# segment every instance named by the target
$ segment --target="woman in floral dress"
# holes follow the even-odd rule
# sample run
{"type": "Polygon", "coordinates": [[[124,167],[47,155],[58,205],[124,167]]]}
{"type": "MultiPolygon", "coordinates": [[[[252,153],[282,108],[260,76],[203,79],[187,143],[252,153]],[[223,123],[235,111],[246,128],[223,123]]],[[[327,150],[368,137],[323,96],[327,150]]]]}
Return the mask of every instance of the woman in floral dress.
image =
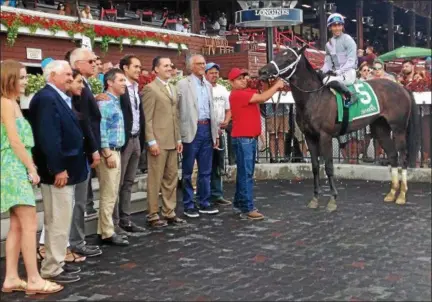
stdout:
{"type": "Polygon", "coordinates": [[[1,123],[0,127],[1,151],[1,198],[0,205],[1,213],[9,211],[10,219],[10,227],[6,241],[6,272],[2,290],[4,292],[25,291],[27,295],[40,293],[44,294],[57,292],[63,289],[63,286],[42,279],[38,271],[36,255],[36,239],[37,221],[35,201],[32,185],[37,185],[40,180],[33,162],[30,149],[34,146],[32,131],[30,126],[23,116],[17,101],[19,95],[24,93],[27,83],[27,76],[25,67],[18,62],[11,60],[6,60],[1,63],[0,91],[1,99],[1,123]],[[20,252],[22,252],[27,274],[27,283],[18,276],[18,261],[20,252]]]}

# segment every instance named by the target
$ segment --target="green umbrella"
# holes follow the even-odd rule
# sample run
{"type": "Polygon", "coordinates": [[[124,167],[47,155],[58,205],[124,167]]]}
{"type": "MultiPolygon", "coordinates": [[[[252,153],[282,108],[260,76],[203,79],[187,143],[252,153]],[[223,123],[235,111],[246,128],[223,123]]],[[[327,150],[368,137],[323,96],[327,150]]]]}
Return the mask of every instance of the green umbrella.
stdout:
{"type": "Polygon", "coordinates": [[[377,57],[383,61],[390,61],[398,59],[419,58],[430,56],[431,56],[431,49],[415,47],[408,47],[404,46],[394,50],[377,57]]]}

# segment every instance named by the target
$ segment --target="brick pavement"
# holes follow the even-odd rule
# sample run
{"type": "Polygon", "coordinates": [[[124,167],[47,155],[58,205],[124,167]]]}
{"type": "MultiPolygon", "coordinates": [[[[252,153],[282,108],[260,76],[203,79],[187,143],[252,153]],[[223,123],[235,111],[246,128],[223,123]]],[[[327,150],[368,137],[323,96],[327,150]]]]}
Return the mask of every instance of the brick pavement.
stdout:
{"type": "MultiPolygon", "coordinates": [[[[132,237],[130,248],[104,247],[102,257],[88,259],[82,267],[81,282],[67,285],[65,290],[56,295],[35,297],[39,300],[82,301],[109,300],[113,301],[148,300],[169,301],[256,300],[279,301],[295,300],[334,301],[402,300],[423,301],[431,300],[431,184],[411,184],[408,203],[403,207],[385,204],[381,201],[390,185],[374,182],[352,181],[339,181],[340,193],[338,212],[329,214],[325,211],[326,197],[322,197],[321,209],[311,210],[304,205],[312,193],[312,181],[293,183],[286,181],[259,182],[256,186],[257,207],[268,217],[264,222],[253,222],[240,220],[227,208],[220,215],[192,220],[185,226],[167,228],[132,237]]],[[[1,301],[30,300],[23,293],[1,294],[1,301]]],[[[226,184],[227,198],[233,197],[233,184],[226,184]]],[[[144,223],[144,214],[135,216],[136,221],[144,223]]],[[[4,275],[4,260],[0,270],[4,275]]]]}

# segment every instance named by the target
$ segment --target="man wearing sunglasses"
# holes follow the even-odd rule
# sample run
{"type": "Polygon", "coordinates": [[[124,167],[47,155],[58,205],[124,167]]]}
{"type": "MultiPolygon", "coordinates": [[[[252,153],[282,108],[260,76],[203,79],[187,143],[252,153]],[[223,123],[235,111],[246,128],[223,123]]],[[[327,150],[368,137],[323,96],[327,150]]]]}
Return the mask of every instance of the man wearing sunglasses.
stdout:
{"type": "Polygon", "coordinates": [[[335,89],[345,96],[345,106],[348,107],[357,101],[357,96],[348,90],[347,85],[351,85],[356,81],[357,53],[357,46],[353,38],[344,32],[344,18],[341,14],[335,13],[330,15],[327,21],[327,25],[333,36],[325,46],[326,52],[324,64],[320,71],[320,75],[323,80],[323,84],[335,89]]]}

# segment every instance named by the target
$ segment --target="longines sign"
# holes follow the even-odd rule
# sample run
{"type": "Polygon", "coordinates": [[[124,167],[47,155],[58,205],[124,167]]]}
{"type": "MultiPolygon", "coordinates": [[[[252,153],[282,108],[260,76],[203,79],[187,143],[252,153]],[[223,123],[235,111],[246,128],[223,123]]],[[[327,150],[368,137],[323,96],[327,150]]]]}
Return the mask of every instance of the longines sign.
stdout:
{"type": "Polygon", "coordinates": [[[255,15],[258,16],[264,16],[269,18],[274,19],[281,16],[285,15],[289,15],[290,11],[290,9],[284,8],[262,8],[264,9],[255,10],[255,15]]]}
{"type": "Polygon", "coordinates": [[[271,8],[251,9],[239,11],[235,12],[235,20],[236,26],[247,27],[269,27],[286,26],[297,25],[303,23],[303,10],[293,8],[273,7],[271,8]]]}

